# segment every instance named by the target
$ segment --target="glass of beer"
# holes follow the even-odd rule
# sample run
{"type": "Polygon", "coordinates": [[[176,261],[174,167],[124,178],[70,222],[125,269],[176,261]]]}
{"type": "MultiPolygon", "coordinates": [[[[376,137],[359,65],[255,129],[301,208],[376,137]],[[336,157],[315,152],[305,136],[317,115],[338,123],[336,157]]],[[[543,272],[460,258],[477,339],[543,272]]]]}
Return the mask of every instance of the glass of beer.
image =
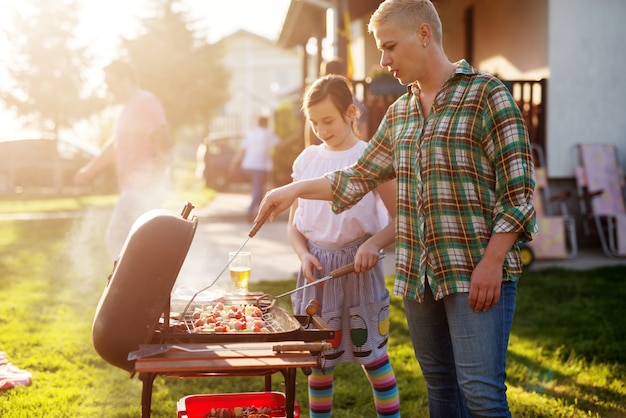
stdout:
{"type": "Polygon", "coordinates": [[[251,253],[242,251],[238,253],[234,252],[229,252],[229,260],[232,260],[229,265],[230,276],[233,284],[235,294],[242,295],[248,295],[248,287],[251,271],[251,253]]]}

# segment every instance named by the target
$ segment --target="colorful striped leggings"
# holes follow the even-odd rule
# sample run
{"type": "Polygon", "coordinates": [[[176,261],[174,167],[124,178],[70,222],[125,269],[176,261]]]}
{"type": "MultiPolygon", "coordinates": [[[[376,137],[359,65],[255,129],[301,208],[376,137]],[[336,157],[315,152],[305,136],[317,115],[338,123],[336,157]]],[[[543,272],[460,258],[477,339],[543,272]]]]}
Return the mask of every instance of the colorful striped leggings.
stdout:
{"type": "MultiPolygon", "coordinates": [[[[371,385],[373,393],[376,411],[379,418],[400,417],[400,405],[399,394],[394,373],[386,353],[385,355],[369,364],[362,366],[371,385]]],[[[332,404],[333,398],[333,385],[334,367],[326,367],[323,374],[322,369],[314,368],[308,378],[310,415],[311,418],[326,418],[331,417],[332,404]]]]}

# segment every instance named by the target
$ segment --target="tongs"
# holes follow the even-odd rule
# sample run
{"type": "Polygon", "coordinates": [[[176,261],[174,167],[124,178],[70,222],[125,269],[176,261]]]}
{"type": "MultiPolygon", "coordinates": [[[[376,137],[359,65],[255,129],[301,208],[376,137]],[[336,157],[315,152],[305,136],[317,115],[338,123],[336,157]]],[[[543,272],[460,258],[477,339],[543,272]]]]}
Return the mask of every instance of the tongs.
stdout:
{"type": "MultiPolygon", "coordinates": [[[[319,279],[281,294],[275,297],[269,294],[262,294],[257,300],[257,306],[263,306],[263,309],[267,309],[273,306],[279,298],[289,295],[314,285],[318,285],[331,279],[341,277],[355,272],[354,262],[352,262],[336,269],[332,271],[327,275],[319,279]]],[[[379,261],[385,257],[385,253],[381,251],[379,254],[379,261]]]]}
{"type": "Polygon", "coordinates": [[[186,305],[180,316],[181,320],[184,318],[190,306],[198,295],[212,287],[216,282],[228,268],[234,259],[242,250],[249,240],[256,235],[259,230],[269,217],[272,212],[271,207],[252,227],[249,232],[247,237],[236,251],[234,255],[232,256],[224,267],[211,283],[207,286],[197,291],[190,299],[186,305]]]}

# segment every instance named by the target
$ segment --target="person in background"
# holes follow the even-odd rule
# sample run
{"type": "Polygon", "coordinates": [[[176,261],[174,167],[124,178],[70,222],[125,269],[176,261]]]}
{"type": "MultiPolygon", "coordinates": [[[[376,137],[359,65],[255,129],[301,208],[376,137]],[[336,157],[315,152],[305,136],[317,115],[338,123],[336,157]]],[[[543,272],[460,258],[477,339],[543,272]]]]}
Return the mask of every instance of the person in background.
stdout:
{"type": "Polygon", "coordinates": [[[110,164],[115,164],[119,191],[119,199],[114,209],[106,231],[106,243],[111,259],[117,259],[128,234],[135,220],[147,211],[161,206],[170,187],[169,180],[169,152],[173,142],[165,112],[160,102],[151,92],[141,89],[138,85],[133,68],[127,62],[119,60],[113,62],[104,68],[105,80],[108,88],[116,100],[124,104],[120,114],[115,124],[113,134],[104,146],[101,153],[77,172],[75,176],[75,184],[80,185],[88,184],[95,175],[110,164]]]}
{"type": "MultiPolygon", "coordinates": [[[[375,407],[379,417],[399,417],[399,396],[394,373],[387,354],[390,294],[386,288],[383,268],[379,257],[382,250],[394,241],[394,224],[389,215],[395,212],[395,188],[393,182],[388,182],[368,193],[354,206],[340,214],[334,214],[327,202],[299,199],[291,207],[288,228],[288,239],[302,263],[296,286],[315,281],[335,269],[354,262],[355,273],[333,279],[317,286],[312,286],[295,293],[292,299],[295,314],[306,315],[309,302],[315,299],[319,304],[320,315],[336,332],[336,337],[332,342],[332,351],[325,354],[325,366],[324,370],[314,368],[308,378],[310,414],[312,418],[331,417],[334,368],[343,362],[361,364],[373,390],[375,407]]],[[[355,132],[359,109],[354,102],[349,81],[344,76],[330,75],[316,80],[306,92],[303,101],[303,109],[313,131],[323,143],[305,148],[294,162],[292,175],[295,183],[318,176],[353,163],[361,154],[367,143],[358,139],[355,132]]]]}
{"type": "MultiPolygon", "coordinates": [[[[359,115],[357,119],[357,124],[356,133],[359,138],[366,141],[369,140],[368,115],[368,110],[366,105],[353,94],[353,100],[359,110],[359,115]]],[[[347,69],[345,64],[341,58],[336,57],[330,60],[324,60],[320,66],[320,76],[332,74],[347,76],[347,69]]]]}
{"type": "Polygon", "coordinates": [[[535,212],[533,204],[534,168],[527,129],[520,110],[501,80],[473,68],[464,60],[454,63],[449,61],[443,49],[441,21],[433,4],[427,0],[384,0],[372,15],[368,26],[381,53],[381,62],[402,84],[410,85],[410,90],[389,107],[375,134],[356,164],[313,179],[295,182],[270,191],[260,206],[259,218],[271,210],[269,220],[290,206],[297,197],[331,201],[334,212],[339,213],[352,206],[372,189],[395,178],[397,202],[396,227],[396,277],[393,294],[403,297],[408,326],[415,353],[426,381],[430,417],[511,417],[505,386],[507,348],[515,309],[517,285],[523,270],[518,243],[531,240],[536,229],[535,212]]]}
{"type": "Polygon", "coordinates": [[[246,212],[247,219],[251,221],[254,217],[260,203],[266,190],[268,177],[273,169],[273,149],[279,144],[280,139],[269,127],[269,118],[261,115],[258,119],[258,126],[248,132],[241,144],[240,148],[231,162],[230,171],[232,172],[240,167],[241,169],[245,170],[250,174],[252,183],[251,202],[246,212]]]}

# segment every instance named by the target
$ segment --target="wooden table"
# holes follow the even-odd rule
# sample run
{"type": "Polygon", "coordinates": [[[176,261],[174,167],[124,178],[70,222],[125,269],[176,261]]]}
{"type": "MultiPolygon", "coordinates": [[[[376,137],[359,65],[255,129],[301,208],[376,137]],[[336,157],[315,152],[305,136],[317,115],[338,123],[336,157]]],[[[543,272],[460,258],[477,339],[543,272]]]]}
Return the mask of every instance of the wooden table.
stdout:
{"type": "Polygon", "coordinates": [[[289,341],[283,343],[262,342],[210,344],[188,344],[142,345],[134,354],[137,358],[135,362],[135,369],[143,383],[142,392],[142,418],[150,418],[153,383],[157,375],[174,377],[257,376],[265,376],[265,390],[271,391],[271,375],[278,372],[282,373],[285,383],[286,411],[287,418],[294,418],[296,372],[298,368],[323,367],[323,351],[330,349],[330,343],[289,341]]]}

